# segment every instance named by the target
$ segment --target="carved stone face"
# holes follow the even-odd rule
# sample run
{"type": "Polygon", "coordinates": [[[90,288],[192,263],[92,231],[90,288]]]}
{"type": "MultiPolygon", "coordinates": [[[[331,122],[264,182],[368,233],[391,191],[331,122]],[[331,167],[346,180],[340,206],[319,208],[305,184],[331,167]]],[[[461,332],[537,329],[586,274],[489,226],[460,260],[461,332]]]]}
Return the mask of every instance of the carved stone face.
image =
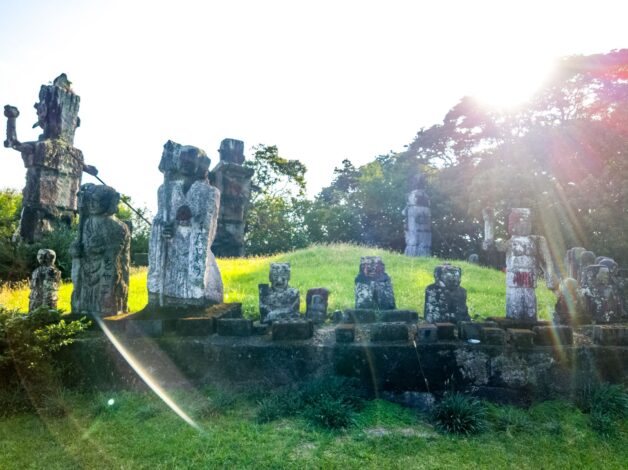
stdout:
{"type": "Polygon", "coordinates": [[[441,280],[448,289],[454,289],[460,286],[461,280],[461,269],[454,267],[446,267],[443,271],[441,276],[441,280]]]}
{"type": "Polygon", "coordinates": [[[384,264],[380,256],[368,256],[366,257],[362,257],[360,263],[360,271],[365,277],[372,278],[376,278],[384,273],[384,264]]]}
{"type": "Polygon", "coordinates": [[[55,251],[48,249],[39,249],[37,255],[37,259],[38,263],[42,266],[52,266],[56,259],[56,255],[55,251]]]}
{"type": "Polygon", "coordinates": [[[416,191],[412,191],[408,194],[407,203],[409,205],[417,205],[418,201],[418,191],[414,190],[416,191]]]}
{"type": "Polygon", "coordinates": [[[198,167],[198,155],[195,149],[187,149],[189,150],[182,151],[179,157],[178,162],[178,169],[180,173],[186,176],[193,176],[196,174],[198,167]]]}
{"type": "Polygon", "coordinates": [[[112,215],[116,213],[120,197],[119,193],[109,186],[99,185],[89,183],[81,186],[78,196],[78,203],[79,211],[84,214],[95,215],[112,215]]]}
{"type": "Polygon", "coordinates": [[[509,231],[512,236],[527,236],[531,235],[532,230],[531,223],[531,210],[527,208],[514,208],[511,212],[509,217],[508,224],[509,231]]]}
{"type": "Polygon", "coordinates": [[[269,277],[271,285],[274,289],[287,289],[290,276],[290,267],[289,263],[272,263],[270,267],[270,272],[269,277]]]}

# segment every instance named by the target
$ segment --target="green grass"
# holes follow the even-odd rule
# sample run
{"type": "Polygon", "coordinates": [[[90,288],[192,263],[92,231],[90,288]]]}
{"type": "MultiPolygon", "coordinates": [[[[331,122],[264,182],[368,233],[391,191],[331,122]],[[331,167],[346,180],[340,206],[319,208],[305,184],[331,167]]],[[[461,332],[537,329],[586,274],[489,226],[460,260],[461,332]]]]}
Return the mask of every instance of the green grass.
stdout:
{"type": "Polygon", "coordinates": [[[68,416],[60,418],[23,414],[0,419],[0,469],[41,468],[232,468],[339,468],[381,469],[386,468],[492,468],[546,469],[551,468],[624,468],[628,458],[628,426],[626,421],[620,422],[620,433],[612,438],[601,436],[592,429],[586,416],[574,407],[562,402],[545,402],[522,412],[533,430],[504,430],[491,422],[487,432],[471,437],[461,437],[442,434],[436,431],[427,419],[408,409],[380,400],[370,401],[356,417],[356,424],[345,431],[326,431],[300,418],[287,418],[261,425],[255,421],[256,401],[243,395],[236,395],[234,404],[217,413],[203,413],[203,404],[214,391],[176,392],[174,399],[193,416],[200,430],[187,425],[153,396],[136,392],[120,392],[67,396],[68,416]],[[115,400],[112,406],[106,405],[109,399],[115,400]]]}
{"type": "MultiPolygon", "coordinates": [[[[225,285],[225,302],[242,302],[246,316],[253,317],[258,316],[258,284],[267,282],[270,262],[290,262],[292,269],[291,285],[300,289],[301,294],[302,310],[305,310],[305,296],[307,289],[315,287],[328,287],[331,291],[329,305],[330,311],[352,307],[354,302],[354,279],[358,272],[360,256],[381,255],[392,280],[398,308],[418,310],[422,316],[425,289],[433,280],[433,267],[445,261],[437,258],[412,258],[384,250],[352,245],[315,246],[293,252],[267,257],[221,259],[217,260],[225,285]]],[[[455,260],[454,263],[463,269],[462,286],[467,289],[469,312],[472,317],[505,316],[505,276],[501,272],[455,260]]],[[[143,308],[147,302],[146,279],[146,269],[134,269],[131,274],[129,297],[130,311],[137,311],[143,308]]],[[[0,303],[6,307],[24,310],[28,309],[28,289],[25,283],[12,288],[7,286],[0,288],[0,303]]],[[[554,295],[541,284],[537,290],[539,318],[550,319],[555,301],[554,295]]],[[[59,294],[59,307],[66,311],[70,310],[71,283],[64,283],[59,294]]]]}

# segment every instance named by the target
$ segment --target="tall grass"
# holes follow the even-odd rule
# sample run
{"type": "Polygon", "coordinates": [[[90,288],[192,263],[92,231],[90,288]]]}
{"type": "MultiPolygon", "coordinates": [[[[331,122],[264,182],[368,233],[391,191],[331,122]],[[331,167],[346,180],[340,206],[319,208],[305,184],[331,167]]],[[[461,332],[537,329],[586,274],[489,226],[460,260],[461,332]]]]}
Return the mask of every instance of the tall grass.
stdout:
{"type": "MultiPolygon", "coordinates": [[[[290,262],[292,269],[291,285],[299,289],[301,293],[302,310],[305,310],[305,296],[307,289],[315,287],[327,287],[331,292],[329,302],[330,311],[352,307],[354,300],[354,280],[358,272],[360,257],[370,255],[381,256],[392,279],[398,308],[418,310],[422,314],[425,288],[434,281],[433,272],[435,266],[447,261],[436,258],[414,258],[380,249],[344,244],[330,245],[316,245],[302,250],[265,257],[218,259],[218,264],[222,275],[226,302],[242,302],[246,316],[253,317],[258,316],[258,284],[268,282],[269,265],[273,262],[290,262]]],[[[450,262],[463,269],[462,286],[467,289],[469,312],[472,317],[505,316],[505,276],[502,272],[455,260],[450,262]]],[[[129,305],[131,311],[137,311],[144,307],[147,301],[146,280],[147,272],[145,268],[131,270],[129,305]]],[[[13,287],[5,286],[0,288],[0,303],[8,308],[28,309],[28,289],[26,283],[13,287]]],[[[550,319],[555,301],[553,294],[542,286],[537,291],[540,319],[550,319]]],[[[59,296],[59,308],[70,312],[71,283],[64,283],[61,288],[59,296]]]]}

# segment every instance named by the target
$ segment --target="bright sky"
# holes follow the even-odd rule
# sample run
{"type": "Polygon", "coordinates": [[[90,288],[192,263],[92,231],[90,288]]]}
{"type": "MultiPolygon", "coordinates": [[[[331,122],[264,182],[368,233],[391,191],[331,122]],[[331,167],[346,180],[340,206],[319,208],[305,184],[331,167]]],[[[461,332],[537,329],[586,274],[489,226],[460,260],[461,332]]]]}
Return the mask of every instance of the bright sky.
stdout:
{"type": "MultiPolygon", "coordinates": [[[[446,113],[463,95],[476,95],[501,104],[521,100],[541,82],[553,58],[569,54],[606,52],[628,46],[628,3],[624,0],[431,1],[253,0],[206,1],[170,0],[0,0],[0,105],[11,104],[19,107],[18,138],[22,141],[36,140],[40,129],[31,129],[40,85],[65,72],[81,98],[81,127],[77,130],[75,144],[110,186],[155,210],[157,188],[163,178],[157,168],[163,145],[169,139],[205,149],[215,165],[220,141],[226,137],[244,140],[246,149],[258,143],[276,144],[284,157],[302,160],[308,168],[309,194],[313,195],[331,180],[333,168],[346,158],[359,165],[391,150],[398,151],[411,142],[419,129],[440,122],[446,113]]],[[[18,153],[1,147],[0,187],[22,188],[25,171],[18,153]]]]}

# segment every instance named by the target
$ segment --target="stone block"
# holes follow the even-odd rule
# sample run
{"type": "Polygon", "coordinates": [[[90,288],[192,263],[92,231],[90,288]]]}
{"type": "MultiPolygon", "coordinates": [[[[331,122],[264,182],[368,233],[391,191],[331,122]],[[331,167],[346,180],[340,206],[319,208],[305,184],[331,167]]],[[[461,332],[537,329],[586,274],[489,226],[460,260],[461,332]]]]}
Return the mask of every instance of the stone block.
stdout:
{"type": "Polygon", "coordinates": [[[213,334],[215,331],[215,319],[211,318],[184,318],[176,320],[176,333],[181,336],[207,336],[213,334]]]}
{"type": "Polygon", "coordinates": [[[496,317],[492,316],[487,318],[487,321],[493,322],[497,324],[497,327],[504,329],[528,329],[532,330],[536,326],[550,326],[553,324],[549,321],[537,320],[532,321],[530,320],[521,320],[504,317],[496,317]]]}
{"type": "Polygon", "coordinates": [[[493,328],[498,327],[496,323],[491,321],[479,322],[467,322],[463,321],[458,323],[458,337],[463,340],[474,339],[481,340],[481,334],[480,332],[482,328],[493,328]]]}
{"type": "Polygon", "coordinates": [[[409,336],[408,329],[408,325],[405,323],[374,323],[371,328],[370,333],[370,340],[374,342],[385,341],[408,341],[409,336]]]}
{"type": "Polygon", "coordinates": [[[506,335],[504,330],[500,328],[496,327],[487,327],[480,330],[480,339],[484,344],[493,345],[505,345],[505,337],[506,335]]]}
{"type": "Polygon", "coordinates": [[[216,323],[218,336],[236,336],[240,337],[251,336],[253,333],[253,324],[252,320],[241,318],[226,318],[222,319],[218,319],[216,323]]]}
{"type": "Polygon", "coordinates": [[[379,312],[379,321],[384,322],[397,322],[416,323],[418,320],[418,314],[416,311],[406,310],[385,310],[379,312]]]}
{"type": "Polygon", "coordinates": [[[340,323],[373,323],[377,321],[377,310],[367,309],[347,309],[342,312],[340,323]]]}
{"type": "Polygon", "coordinates": [[[309,320],[283,320],[279,321],[273,322],[271,327],[272,337],[272,341],[291,340],[305,340],[311,338],[313,335],[313,323],[309,320]]]}
{"type": "Polygon", "coordinates": [[[160,319],[153,320],[140,320],[132,321],[134,320],[125,321],[126,325],[125,331],[128,336],[135,336],[158,337],[162,336],[164,332],[164,320],[160,319]]]}
{"type": "Polygon", "coordinates": [[[531,347],[533,346],[535,334],[532,330],[523,329],[510,328],[506,330],[507,338],[508,343],[516,347],[531,347]]]}
{"type": "Polygon", "coordinates": [[[435,343],[438,339],[438,328],[433,324],[422,324],[417,326],[416,337],[418,342],[422,344],[431,343],[435,343]]]}
{"type": "Polygon", "coordinates": [[[564,345],[569,345],[573,344],[573,329],[569,326],[537,326],[532,329],[535,335],[534,343],[541,346],[564,345]]]}
{"type": "Polygon", "coordinates": [[[253,323],[253,334],[256,335],[263,335],[267,334],[270,328],[271,327],[267,324],[262,323],[258,321],[253,323]]]}
{"type": "Polygon", "coordinates": [[[596,344],[607,346],[628,346],[628,326],[618,325],[595,325],[593,329],[593,339],[596,344]]]}
{"type": "Polygon", "coordinates": [[[335,337],[337,343],[350,343],[355,341],[355,329],[354,325],[350,324],[345,324],[339,325],[335,328],[335,337]]]}
{"type": "Polygon", "coordinates": [[[455,331],[456,325],[452,323],[435,323],[437,330],[437,334],[438,340],[456,340],[455,331]]]}

